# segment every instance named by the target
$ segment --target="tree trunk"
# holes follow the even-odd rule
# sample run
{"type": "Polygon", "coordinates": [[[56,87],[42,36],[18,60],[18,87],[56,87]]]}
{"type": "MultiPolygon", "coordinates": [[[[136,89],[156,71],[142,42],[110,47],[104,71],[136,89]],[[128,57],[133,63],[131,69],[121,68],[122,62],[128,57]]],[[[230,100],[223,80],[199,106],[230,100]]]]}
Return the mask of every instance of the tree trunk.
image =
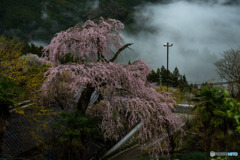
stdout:
{"type": "Polygon", "coordinates": [[[103,49],[101,45],[100,44],[100,40],[101,39],[97,38],[97,45],[98,51],[97,49],[98,60],[96,61],[103,61],[107,62],[107,60],[103,55],[103,49]]]}
{"type": "Polygon", "coordinates": [[[170,131],[172,131],[174,130],[171,130],[168,124],[167,125],[166,130],[168,135],[170,148],[170,154],[173,154],[174,152],[175,146],[176,148],[174,140],[174,134],[173,136],[174,133],[170,131]]]}
{"type": "Polygon", "coordinates": [[[80,111],[81,114],[85,114],[85,113],[90,102],[91,95],[95,89],[89,84],[87,84],[86,88],[83,90],[77,104],[77,110],[80,111]]]}

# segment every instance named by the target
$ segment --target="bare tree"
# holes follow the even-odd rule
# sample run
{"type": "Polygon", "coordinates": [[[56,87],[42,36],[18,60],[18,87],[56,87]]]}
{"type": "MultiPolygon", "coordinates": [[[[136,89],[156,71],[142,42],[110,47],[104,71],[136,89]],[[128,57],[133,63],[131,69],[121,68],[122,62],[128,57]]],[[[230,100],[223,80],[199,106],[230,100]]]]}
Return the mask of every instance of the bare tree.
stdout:
{"type": "Polygon", "coordinates": [[[228,81],[229,81],[230,89],[231,87],[232,97],[234,94],[234,90],[237,90],[237,97],[240,97],[240,50],[239,50],[229,49],[231,50],[227,50],[221,55],[223,56],[220,60],[215,63],[216,68],[217,66],[217,71],[220,77],[228,81]],[[233,86],[233,82],[235,82],[234,89],[233,86]]]}

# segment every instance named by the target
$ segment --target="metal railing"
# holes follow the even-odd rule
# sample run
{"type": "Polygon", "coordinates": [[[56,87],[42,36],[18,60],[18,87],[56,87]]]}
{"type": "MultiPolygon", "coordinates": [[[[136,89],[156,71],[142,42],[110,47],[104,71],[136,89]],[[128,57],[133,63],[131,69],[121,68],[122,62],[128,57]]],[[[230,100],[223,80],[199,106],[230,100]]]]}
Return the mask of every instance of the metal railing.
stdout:
{"type": "Polygon", "coordinates": [[[16,107],[26,108],[33,105],[34,103],[30,100],[24,100],[24,101],[17,103],[18,104],[13,107],[10,107],[10,108],[9,112],[12,113],[14,113],[16,111],[16,107]]]}

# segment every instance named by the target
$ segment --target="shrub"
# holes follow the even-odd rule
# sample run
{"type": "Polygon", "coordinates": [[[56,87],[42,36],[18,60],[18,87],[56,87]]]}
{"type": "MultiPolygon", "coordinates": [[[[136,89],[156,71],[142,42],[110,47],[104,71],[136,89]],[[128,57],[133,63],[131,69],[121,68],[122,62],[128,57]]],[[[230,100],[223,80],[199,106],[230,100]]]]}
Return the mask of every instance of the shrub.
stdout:
{"type": "Polygon", "coordinates": [[[8,118],[9,114],[9,107],[15,105],[18,98],[22,98],[21,97],[24,93],[23,89],[20,87],[15,83],[4,77],[0,77],[0,111],[0,115],[2,119],[4,119],[8,118]]]}

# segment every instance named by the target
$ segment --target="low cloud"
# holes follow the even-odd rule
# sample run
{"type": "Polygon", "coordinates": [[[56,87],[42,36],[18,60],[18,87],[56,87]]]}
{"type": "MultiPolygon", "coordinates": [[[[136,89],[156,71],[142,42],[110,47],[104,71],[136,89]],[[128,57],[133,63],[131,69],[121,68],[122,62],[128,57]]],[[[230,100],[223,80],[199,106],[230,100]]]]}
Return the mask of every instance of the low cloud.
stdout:
{"type": "Polygon", "coordinates": [[[203,1],[174,1],[168,4],[148,5],[141,9],[140,13],[136,18],[138,25],[143,25],[149,28],[154,28],[154,33],[140,32],[136,36],[131,36],[128,34],[122,33],[126,43],[133,42],[134,44],[131,48],[133,49],[130,60],[133,60],[137,58],[144,58],[154,69],[159,68],[163,65],[166,67],[166,47],[163,47],[163,43],[169,42],[173,43],[173,47],[170,47],[169,52],[169,67],[172,72],[175,67],[178,67],[181,74],[185,74],[190,83],[198,83],[212,79],[217,79],[216,69],[214,64],[221,56],[224,51],[232,48],[235,49],[240,49],[240,9],[239,5],[230,4],[230,1],[224,0],[210,0],[203,3],[203,1]]]}

